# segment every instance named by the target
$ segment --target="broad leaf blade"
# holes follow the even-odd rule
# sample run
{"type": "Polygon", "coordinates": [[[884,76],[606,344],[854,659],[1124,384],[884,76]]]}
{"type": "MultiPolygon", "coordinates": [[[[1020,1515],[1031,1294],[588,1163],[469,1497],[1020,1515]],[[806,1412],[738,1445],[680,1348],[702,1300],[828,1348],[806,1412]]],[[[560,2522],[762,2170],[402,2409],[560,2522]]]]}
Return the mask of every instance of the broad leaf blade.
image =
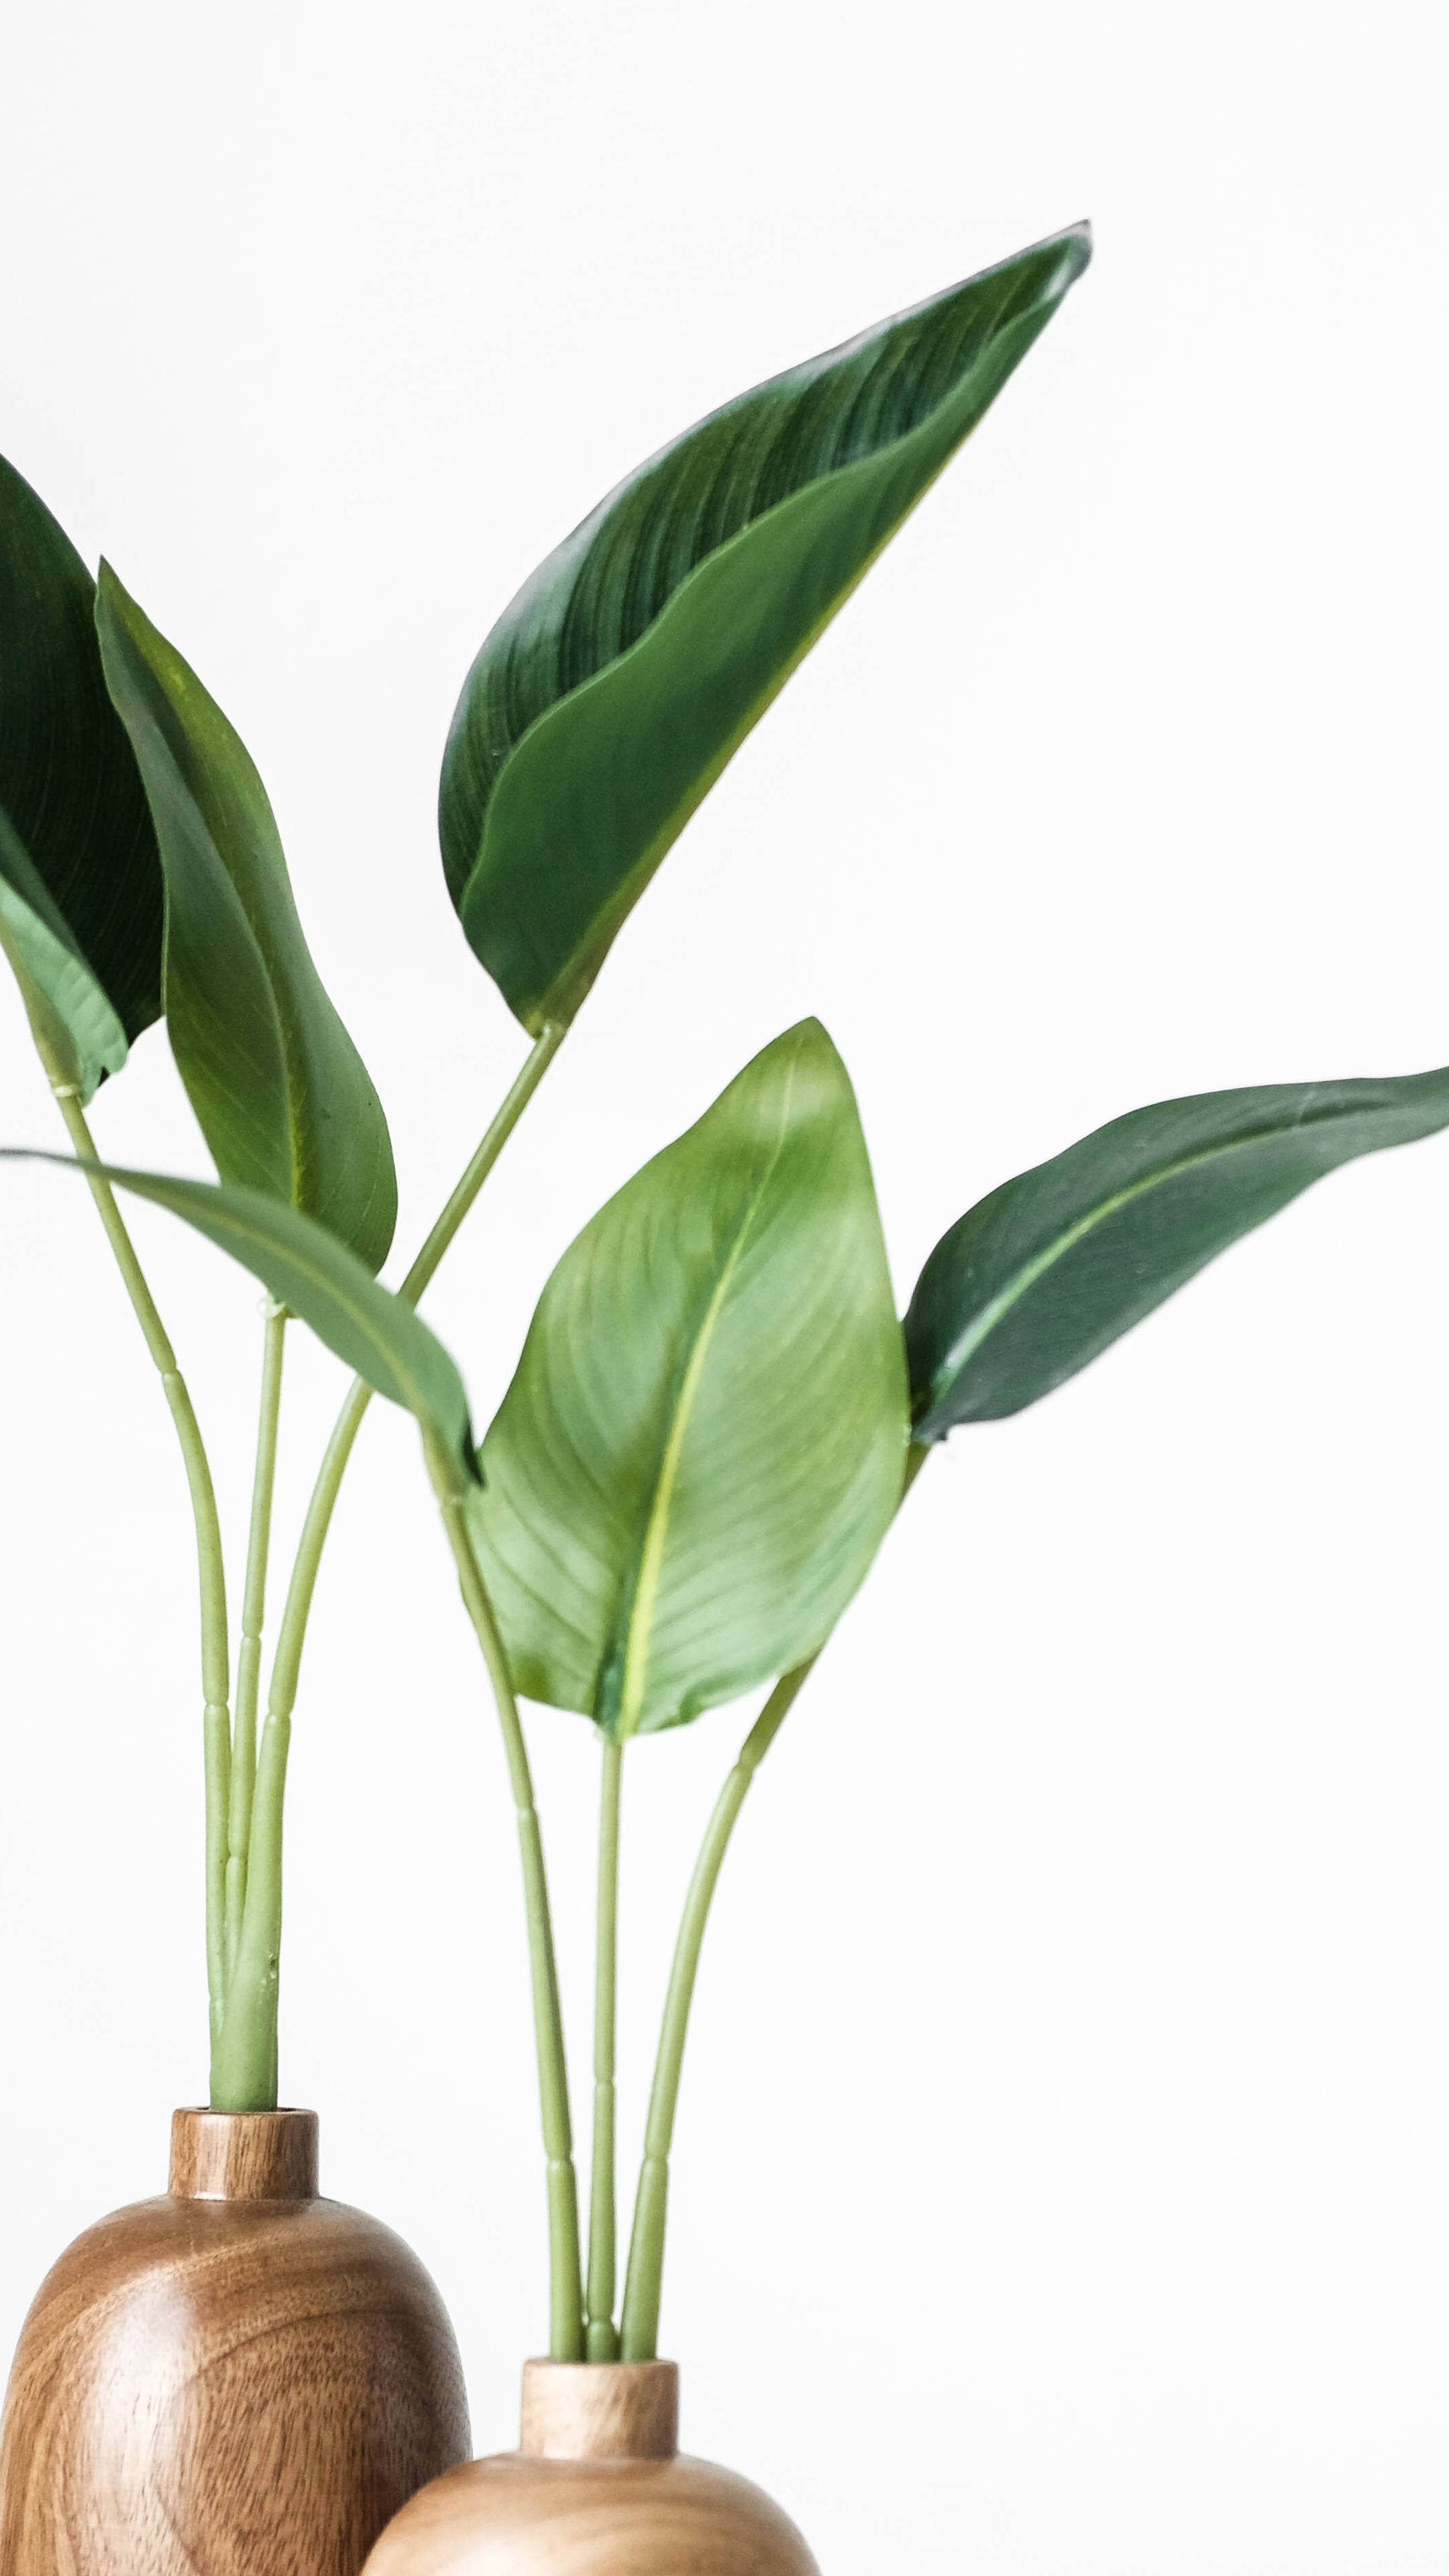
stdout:
{"type": "Polygon", "coordinates": [[[253,1273],[276,1301],[300,1316],[335,1355],[379,1393],[413,1413],[461,1471],[459,1488],[477,1478],[466,1392],[455,1363],[430,1329],[405,1301],[379,1284],[359,1258],[317,1221],[264,1193],[19,1149],[0,1149],[4,1161],[42,1161],[82,1175],[96,1173],[109,1184],[170,1210],[253,1273]]]}
{"type": "Polygon", "coordinates": [[[96,613],[106,679],[135,749],[156,826],[166,886],[165,1004],[169,1035],[184,1083],[223,1181],[267,1192],[318,1219],[375,1271],[388,1253],[396,1217],[396,1183],[386,1121],[371,1081],[318,976],[302,932],[270,803],[245,746],[188,666],[103,564],[96,613]]]}
{"type": "Polygon", "coordinates": [[[543,1292],[516,1376],[483,1446],[485,1486],[473,1504],[474,1534],[520,1690],[591,1716],[618,1737],[679,1723],[792,1665],[817,1647],[862,1579],[900,1497],[907,1433],[904,1360],[864,1141],[846,1071],[819,1023],[806,1022],[765,1049],[696,1125],[625,1184],[566,1252],[543,1292]]]}
{"type": "Polygon", "coordinates": [[[106,691],[94,625],[95,584],[63,530],[14,468],[0,458],[0,937],[20,977],[38,1034],[86,1098],[125,1061],[128,1043],[161,1015],[162,879],[155,838],[134,755],[106,691]]]}
{"type": "Polygon", "coordinates": [[[980,418],[1088,262],[1085,227],[1046,242],[750,392],[702,422],[623,483],[536,572],[486,640],[464,688],[443,762],[439,823],[448,885],[472,947],[530,1031],[575,1012],[628,911],[710,785],[881,549],[980,418]]]}
{"type": "Polygon", "coordinates": [[[1270,1086],[1183,1098],[1131,1112],[991,1193],[948,1230],[925,1264],[905,1321],[917,1439],[938,1441],[958,1424],[1005,1417],[1032,1403],[1082,1368],[1212,1259],[1331,1170],[1359,1156],[1423,1138],[1449,1125],[1449,1069],[1398,1079],[1270,1086]]]}

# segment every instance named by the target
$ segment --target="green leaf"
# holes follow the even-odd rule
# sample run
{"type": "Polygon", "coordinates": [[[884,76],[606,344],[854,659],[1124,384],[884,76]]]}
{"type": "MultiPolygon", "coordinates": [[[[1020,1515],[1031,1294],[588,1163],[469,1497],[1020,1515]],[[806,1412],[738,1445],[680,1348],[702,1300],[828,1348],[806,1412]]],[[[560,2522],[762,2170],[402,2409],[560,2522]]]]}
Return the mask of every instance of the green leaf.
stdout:
{"type": "Polygon", "coordinates": [[[166,891],[165,1005],[169,1035],[183,1081],[223,1182],[264,1192],[318,1219],[375,1271],[390,1247],[396,1216],[396,1182],[386,1121],[366,1069],[323,987],[303,937],[272,809],[246,747],[195,675],[103,563],[95,612],[106,679],[140,765],[161,851],[166,891]]]}
{"type": "Polygon", "coordinates": [[[106,691],[94,625],[95,584],[64,532],[20,474],[0,458],[0,942],[17,973],[39,1039],[59,1074],[89,1099],[103,1077],[124,1065],[129,1044],[161,1011],[162,879],[155,838],[134,756],[106,691]]]}
{"type": "Polygon", "coordinates": [[[1449,1069],[1398,1079],[1266,1086],[1157,1103],[1114,1120],[1052,1159],[994,1190],[948,1230],[925,1264],[905,1321],[917,1439],[936,1442],[960,1423],[1008,1417],[1077,1372],[1217,1255],[1331,1170],[1359,1156],[1423,1138],[1449,1125],[1449,1069]]]}
{"type": "Polygon", "coordinates": [[[456,711],[441,773],[440,830],[447,883],[470,944],[525,1027],[534,1032],[577,1011],[626,915],[713,781],[874,559],[982,415],[1088,262],[1090,239],[1085,226],[1047,241],[749,392],[703,421],[627,478],[537,570],[484,642],[456,711]]]}
{"type": "Polygon", "coordinates": [[[316,1220],[260,1192],[20,1149],[0,1149],[5,1161],[39,1161],[101,1180],[171,1211],[254,1274],[277,1302],[301,1317],[333,1353],[380,1394],[410,1411],[461,1472],[457,1490],[476,1481],[477,1470],[466,1393],[456,1365],[432,1331],[405,1301],[380,1285],[361,1260],[316,1220]]]}
{"type": "Polygon", "coordinates": [[[593,1219],[559,1262],[541,1297],[516,1375],[483,1447],[485,1486],[472,1505],[474,1536],[519,1688],[529,1696],[592,1716],[616,1739],[682,1722],[794,1664],[818,1646],[863,1578],[900,1497],[907,1435],[904,1359],[865,1145],[848,1076],[823,1028],[807,1020],[759,1054],[696,1125],[645,1166],[593,1219]]]}
{"type": "Polygon", "coordinates": [[[0,946],[15,972],[39,1051],[53,1078],[72,1086],[84,1103],[92,1098],[102,1079],[123,1067],[128,1055],[127,1033],[100,984],[78,950],[68,928],[0,806],[0,946]]]}

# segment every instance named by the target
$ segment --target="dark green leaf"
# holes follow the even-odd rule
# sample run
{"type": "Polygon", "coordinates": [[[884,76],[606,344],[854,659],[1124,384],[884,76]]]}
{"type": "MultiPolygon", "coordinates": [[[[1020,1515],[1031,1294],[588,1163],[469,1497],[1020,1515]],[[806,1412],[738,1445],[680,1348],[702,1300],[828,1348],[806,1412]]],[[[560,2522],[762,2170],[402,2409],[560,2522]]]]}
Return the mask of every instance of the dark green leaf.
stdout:
{"type": "Polygon", "coordinates": [[[302,933],[272,810],[256,769],[237,734],[193,673],[103,563],[96,612],[105,677],[138,759],[159,840],[166,887],[165,1007],[171,1044],[194,1110],[223,1181],[267,1193],[318,1219],[375,1271],[390,1247],[396,1216],[396,1183],[386,1121],[367,1072],[319,979],[302,933]]]}
{"type": "Polygon", "coordinates": [[[106,691],[94,625],[95,584],[69,540],[39,498],[9,464],[0,458],[0,940],[19,976],[38,1035],[61,1075],[89,1098],[105,1074],[120,1069],[131,1041],[161,1014],[162,881],[154,834],[134,756],[106,691]]]}
{"type": "Polygon", "coordinates": [[[757,1056],[694,1127],[649,1163],[595,1217],[563,1257],[543,1292],[515,1378],[484,1444],[485,1487],[473,1504],[474,1534],[520,1690],[591,1716],[619,1738],[683,1721],[796,1663],[820,1644],[864,1576],[900,1496],[907,1438],[905,1366],[865,1144],[847,1074],[820,1024],[807,1020],[757,1056]]]}
{"type": "Polygon", "coordinates": [[[358,1257],[317,1221],[264,1193],[15,1149],[0,1149],[0,1160],[45,1162],[82,1175],[93,1171],[110,1184],[170,1210],[253,1273],[276,1301],[304,1319],[329,1349],[380,1394],[410,1411],[462,1472],[458,1489],[477,1478],[466,1393],[458,1370],[444,1347],[408,1303],[380,1285],[358,1257]]]}
{"type": "Polygon", "coordinates": [[[1033,1402],[1079,1370],[1230,1244],[1269,1218],[1318,1178],[1356,1157],[1428,1136],[1449,1124],[1449,1069],[1401,1079],[1267,1086],[1178,1099],[1129,1113],[991,1193],[950,1228],[924,1266],[905,1323],[917,1438],[935,1442],[960,1423],[1006,1417],[1033,1402]]]}
{"type": "Polygon", "coordinates": [[[443,764],[439,823],[448,885],[470,943],[527,1029],[573,1016],[630,908],[722,768],[881,549],[983,414],[1088,261],[1086,227],[1046,242],[744,395],[701,423],[629,477],[539,568],[487,638],[462,693],[443,764]]]}

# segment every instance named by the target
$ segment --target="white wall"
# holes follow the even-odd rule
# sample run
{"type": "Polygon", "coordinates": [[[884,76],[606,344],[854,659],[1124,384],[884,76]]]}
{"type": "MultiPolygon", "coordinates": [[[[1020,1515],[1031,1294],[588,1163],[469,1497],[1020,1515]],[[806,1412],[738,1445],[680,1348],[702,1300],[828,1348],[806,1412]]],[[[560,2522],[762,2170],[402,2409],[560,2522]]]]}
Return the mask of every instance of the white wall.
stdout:
{"type": "MultiPolygon", "coordinates": [[[[991,1184],[1140,1101],[1251,1080],[1417,1070],[1449,1055],[1449,900],[1444,883],[1444,39],[1426,5],[735,2],[416,0],[408,12],[53,0],[6,23],[0,442],[91,554],[102,548],[239,723],[274,794],[313,946],[392,1113],[411,1247],[521,1056],[520,1035],[464,947],[442,890],[431,817],[442,734],[472,650],[534,561],[646,450],[741,385],[1087,212],[1099,258],[978,436],[715,792],[623,937],[569,1049],[430,1304],[488,1418],[548,1264],[593,1206],[791,1018],[818,1011],[856,1074],[902,1296],[943,1224],[991,1184]]],[[[961,1437],[925,1482],[772,1762],[725,1878],[686,2081],[665,2337],[687,2364],[687,2438],[763,2478],[801,2519],[829,2576],[1423,2576],[1449,2568],[1449,1906],[1444,1716],[1449,1142],[1331,1179],[1038,1411],[961,1437]]],[[[199,1771],[187,1518],[167,1425],[84,1198],[56,1176],[4,1178],[5,1646],[0,2341],[70,2232],[161,2178],[168,2110],[204,2083],[199,1771]]],[[[328,2185],[389,2215],[426,2253],[459,2319],[483,2444],[510,2440],[516,2364],[543,2332],[543,2236],[515,1863],[495,1734],[405,1421],[369,1424],[320,1594],[295,1743],[284,2090],[324,2110],[328,2185]]],[[[628,2135],[637,2136],[667,1939],[696,1835],[742,1724],[727,1710],[631,1759],[624,2040],[628,2135]]],[[[252,1431],[255,1290],[148,1212],[136,1229],[191,1374],[240,1546],[252,1431]]],[[[532,1721],[582,2078],[594,1758],[581,1720],[532,1721]]],[[[158,1032],[95,1115],[117,1155],[207,1169],[158,1032]]],[[[294,1527],[340,1379],[296,1334],[281,1527],[294,1527]]],[[[55,1141],[17,1006],[0,994],[5,1137],[55,1141]]]]}

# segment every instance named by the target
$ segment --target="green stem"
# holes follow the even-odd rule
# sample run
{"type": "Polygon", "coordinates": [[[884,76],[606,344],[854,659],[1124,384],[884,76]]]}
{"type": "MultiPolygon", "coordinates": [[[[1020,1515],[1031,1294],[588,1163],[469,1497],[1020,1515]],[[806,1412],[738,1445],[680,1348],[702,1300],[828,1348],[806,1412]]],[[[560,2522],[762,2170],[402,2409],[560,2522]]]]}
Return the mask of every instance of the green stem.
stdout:
{"type": "MultiPolygon", "coordinates": [[[[304,1520],[279,1631],[268,1704],[274,1714],[290,1716],[294,1708],[306,1630],[321,1561],[343,1477],[373,1391],[365,1381],[357,1377],[348,1392],[329,1440],[304,1520]]],[[[545,1026],[397,1292],[409,1304],[416,1304],[431,1280],[567,1034],[567,1023],[550,1023],[545,1026]]]]}
{"type": "MultiPolygon", "coordinates": [[[[111,1187],[94,1173],[87,1181],[147,1348],[159,1374],[183,1458],[194,1525],[199,1580],[206,1816],[206,1911],[209,2004],[213,2047],[220,2030],[226,1995],[225,1903],[230,1758],[229,1649],[224,1565],[220,1529],[209,1462],[191,1399],[111,1187]]],[[[83,1163],[100,1159],[79,1098],[47,1065],[52,1091],[78,1157],[83,1163]]]]}
{"type": "Polygon", "coordinates": [[[546,1022],[518,1074],[400,1286],[399,1296],[415,1305],[430,1282],[568,1033],[569,1022],[546,1022]]]}
{"type": "Polygon", "coordinates": [[[728,1843],[756,1772],[812,1668],[813,1657],[778,1682],[747,1737],[712,1814],[690,1884],[673,1959],[649,2109],[623,2305],[621,2355],[626,2362],[656,2359],[671,2151],[690,2011],[708,1917],[728,1843]]]}
{"type": "Polygon", "coordinates": [[[277,2031],[282,1920],[282,1862],[285,1783],[291,1732],[290,1717],[268,1714],[258,1753],[247,1858],[246,1894],[234,1966],[220,2036],[213,2050],[211,2108],[232,2113],[273,2111],[278,2105],[277,2031]]]}
{"type": "Polygon", "coordinates": [[[585,2350],[577,2181],[574,2164],[564,2036],[544,1856],[527,1749],[503,1644],[467,1525],[465,1504],[447,1467],[424,1442],[465,1604],[482,1649],[498,1711],[517,1820],[524,1883],[543,2136],[546,2157],[550,2256],[550,2357],[556,2361],[583,2361],[585,2350]]]}
{"type": "Polygon", "coordinates": [[[226,1954],[228,1982],[234,1972],[243,1920],[256,1767],[259,1684],[287,1313],[286,1309],[269,1303],[265,1319],[256,1455],[236,1683],[236,1704],[232,1734],[226,1898],[226,1954]]]}
{"type": "Polygon", "coordinates": [[[603,1737],[598,1861],[591,2207],[586,2322],[587,2360],[610,2363],[619,2359],[620,2339],[614,2319],[616,2284],[616,2059],[618,1902],[623,1744],[603,1737]]]}
{"type": "MultiPolygon", "coordinates": [[[[779,1680],[747,1736],[710,1819],[686,1897],[670,1975],[651,2095],[627,2271],[620,2352],[625,2362],[656,2359],[672,2148],[687,2033],[705,1932],[722,1865],[734,1828],[759,1768],[824,1647],[779,1680]]],[[[929,1454],[927,1447],[911,1443],[902,1486],[902,1502],[929,1454]]]]}
{"type": "MultiPolygon", "coordinates": [[[[241,1872],[240,1913],[222,2043],[213,2053],[213,2107],[234,2110],[275,2108],[277,2083],[277,2023],[282,1905],[282,1847],[286,1767],[305,1636],[322,1557],[342,1481],[373,1390],[355,1378],[333,1429],[304,1518],[278,1633],[241,1872]]],[[[563,1039],[565,1027],[549,1023],[538,1040],[397,1293],[415,1304],[432,1277],[563,1039]]]]}

